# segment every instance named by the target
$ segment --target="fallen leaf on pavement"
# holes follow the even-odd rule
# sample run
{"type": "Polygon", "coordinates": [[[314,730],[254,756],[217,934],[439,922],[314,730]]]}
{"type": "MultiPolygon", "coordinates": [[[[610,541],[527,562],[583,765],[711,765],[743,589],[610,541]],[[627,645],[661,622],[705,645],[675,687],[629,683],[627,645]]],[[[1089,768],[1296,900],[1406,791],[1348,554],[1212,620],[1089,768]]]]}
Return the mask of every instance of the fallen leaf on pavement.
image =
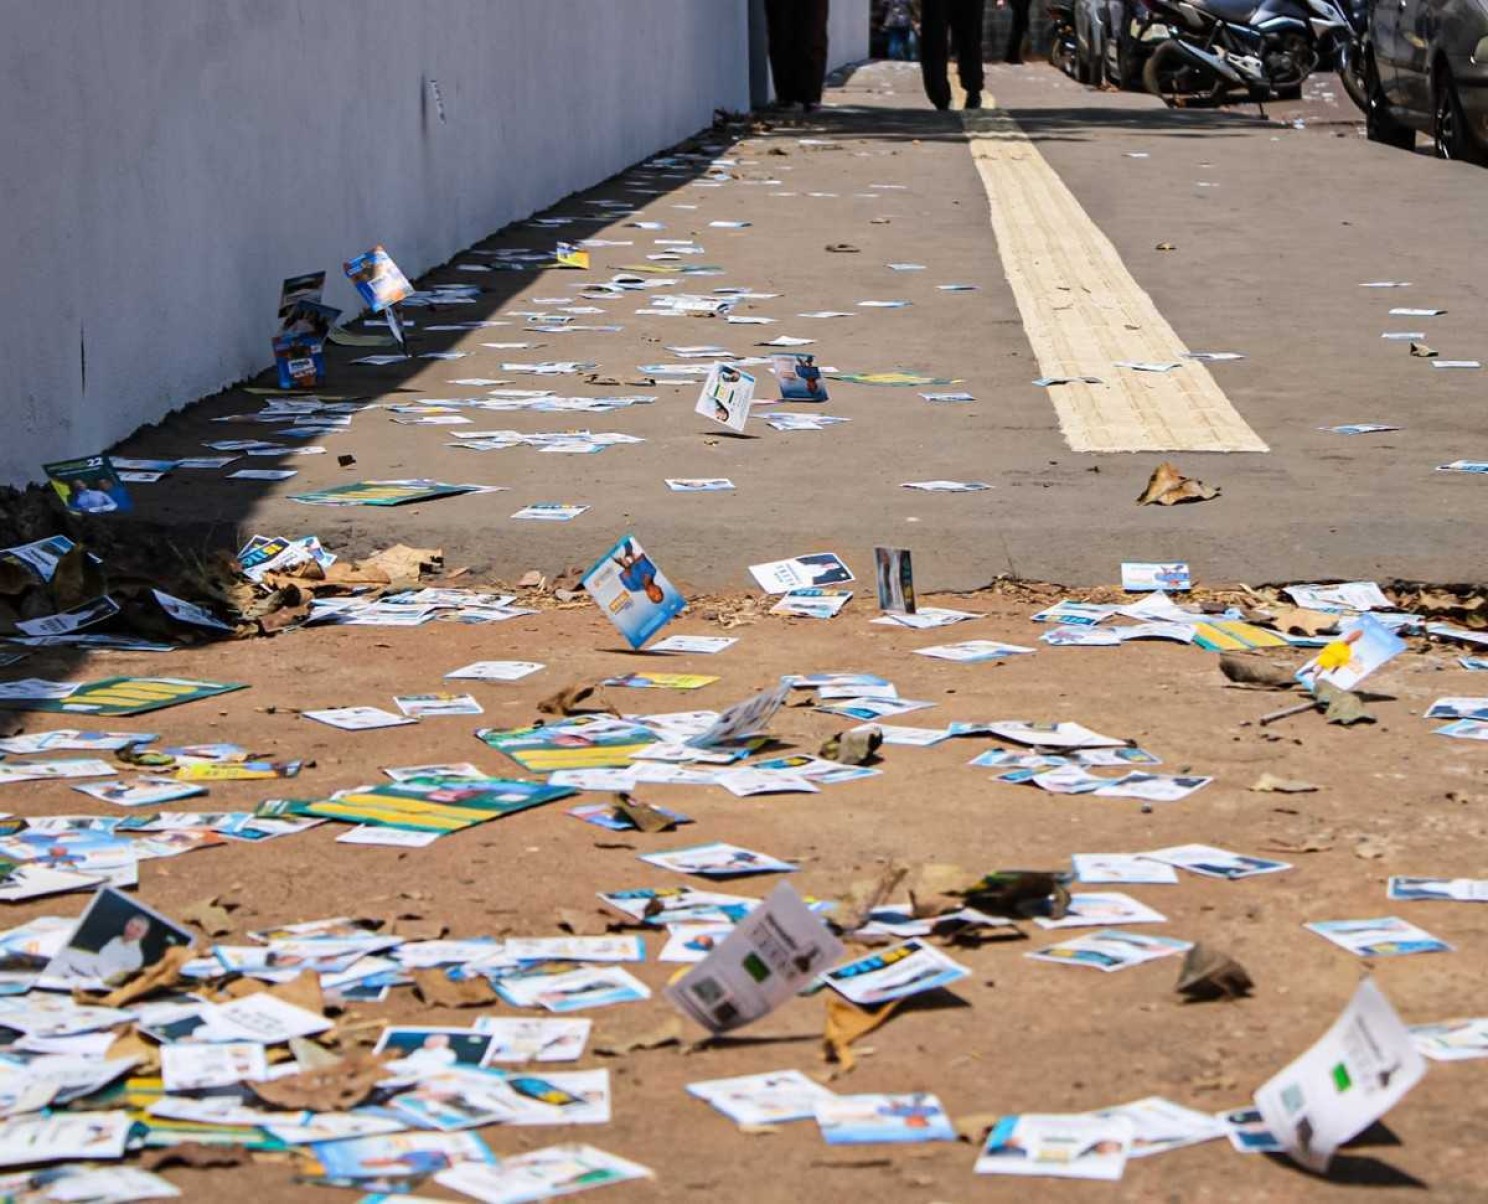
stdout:
{"type": "Polygon", "coordinates": [[[839,899],[837,906],[831,914],[832,922],[844,932],[851,933],[867,922],[870,914],[874,909],[884,904],[908,873],[908,868],[897,864],[890,864],[875,878],[854,881],[839,899]]]}
{"type": "Polygon", "coordinates": [[[1168,506],[1182,503],[1209,500],[1219,495],[1220,489],[1205,486],[1202,482],[1185,477],[1171,462],[1163,462],[1152,474],[1144,490],[1137,500],[1138,505],[1154,504],[1168,506]]]}
{"type": "Polygon", "coordinates": [[[1412,341],[1409,348],[1411,356],[1422,358],[1433,358],[1437,357],[1439,353],[1422,343],[1412,341]]]}
{"type": "Polygon", "coordinates": [[[1314,636],[1334,632],[1337,628],[1339,619],[1337,615],[1296,607],[1283,606],[1275,608],[1272,621],[1276,629],[1287,633],[1314,636]]]}
{"type": "Polygon", "coordinates": [[[1254,792],[1302,793],[1315,792],[1320,788],[1310,782],[1282,778],[1269,772],[1264,772],[1249,789],[1254,792]]]}
{"type": "Polygon", "coordinates": [[[595,1055],[612,1057],[625,1055],[634,1051],[654,1049],[681,1044],[683,1027],[680,1017],[673,1016],[666,1019],[652,1029],[627,1037],[610,1038],[596,1043],[593,1047],[595,1055]]]}
{"type": "Polygon", "coordinates": [[[498,1001],[498,997],[487,979],[479,975],[459,980],[452,980],[441,968],[413,970],[412,975],[416,992],[424,1002],[432,1006],[459,1008],[490,1005],[498,1001]]]}
{"type": "Polygon", "coordinates": [[[179,982],[181,968],[195,957],[195,951],[190,945],[169,946],[160,959],[131,980],[97,1001],[103,1007],[119,1008],[179,982]]]}
{"type": "Polygon", "coordinates": [[[1358,723],[1375,723],[1375,717],[1367,710],[1358,694],[1339,689],[1327,683],[1321,683],[1314,692],[1319,702],[1324,705],[1324,718],[1328,723],[1344,726],[1351,726],[1358,723]]]}
{"type": "Polygon", "coordinates": [[[1224,998],[1233,999],[1244,997],[1250,993],[1254,984],[1247,971],[1233,957],[1197,942],[1186,954],[1174,989],[1192,1002],[1224,998]]]}
{"type": "Polygon", "coordinates": [[[991,1130],[1004,1114],[987,1112],[970,1114],[952,1119],[959,1140],[980,1146],[984,1141],[991,1130]]]}
{"type": "Polygon", "coordinates": [[[902,1000],[893,1000],[874,1009],[860,1008],[833,992],[827,992],[826,997],[826,1015],[824,1037],[824,1055],[827,1061],[840,1063],[843,1073],[849,1073],[856,1065],[856,1059],[850,1048],[851,1044],[884,1024],[896,1011],[902,1000]]]}
{"type": "Polygon", "coordinates": [[[831,253],[858,253],[860,248],[848,243],[835,243],[826,245],[825,250],[831,253]]]}
{"type": "Polygon", "coordinates": [[[1236,684],[1257,686],[1273,689],[1289,689],[1297,684],[1291,669],[1254,654],[1222,653],[1219,662],[1220,670],[1228,680],[1236,684]]]}
{"type": "Polygon", "coordinates": [[[165,1168],[177,1166],[197,1168],[220,1168],[242,1166],[249,1161],[247,1150],[240,1146],[211,1144],[189,1141],[177,1145],[146,1151],[140,1159],[140,1166],[147,1171],[157,1171],[165,1168]]]}
{"type": "Polygon", "coordinates": [[[331,1065],[272,1080],[247,1083],[254,1094],[269,1104],[291,1111],[333,1112],[346,1110],[363,1103],[377,1088],[378,1083],[387,1076],[383,1056],[360,1053],[336,1061],[331,1065]]]}
{"type": "Polygon", "coordinates": [[[676,820],[651,805],[635,799],[627,794],[620,793],[612,807],[615,816],[630,821],[638,831],[648,833],[667,832],[676,829],[676,820]]]}
{"type": "Polygon", "coordinates": [[[232,906],[220,905],[218,896],[213,896],[180,908],[176,913],[181,920],[194,925],[210,937],[226,935],[234,929],[229,913],[232,906]]]}
{"type": "MultiPolygon", "coordinates": [[[[564,688],[537,703],[536,708],[539,713],[556,717],[564,717],[579,713],[578,708],[580,704],[595,697],[600,688],[594,684],[576,683],[564,688]]],[[[618,712],[609,704],[600,704],[586,709],[583,713],[589,713],[597,711],[618,716],[618,712]]]]}

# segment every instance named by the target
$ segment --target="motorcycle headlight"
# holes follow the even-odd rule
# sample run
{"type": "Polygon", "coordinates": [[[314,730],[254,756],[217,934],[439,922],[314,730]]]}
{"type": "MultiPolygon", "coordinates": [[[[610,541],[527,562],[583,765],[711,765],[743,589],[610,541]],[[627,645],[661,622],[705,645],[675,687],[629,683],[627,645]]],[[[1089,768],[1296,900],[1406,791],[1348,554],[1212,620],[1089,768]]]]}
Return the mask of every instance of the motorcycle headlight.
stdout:
{"type": "Polygon", "coordinates": [[[1485,36],[1476,43],[1472,56],[1473,63],[1481,65],[1488,65],[1488,36],[1485,36]]]}

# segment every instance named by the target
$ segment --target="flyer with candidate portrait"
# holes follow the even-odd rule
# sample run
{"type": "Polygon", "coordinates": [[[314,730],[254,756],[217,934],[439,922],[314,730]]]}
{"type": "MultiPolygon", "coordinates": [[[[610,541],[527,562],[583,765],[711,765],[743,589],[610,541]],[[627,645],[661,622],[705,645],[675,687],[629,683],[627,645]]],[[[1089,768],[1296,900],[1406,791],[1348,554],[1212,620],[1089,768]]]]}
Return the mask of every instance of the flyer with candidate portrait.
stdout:
{"type": "Polygon", "coordinates": [[[743,433],[748,419],[756,382],[754,376],[730,364],[716,363],[710,368],[694,411],[737,432],[743,433]]]}
{"type": "Polygon", "coordinates": [[[638,649],[686,607],[685,599],[654,563],[634,537],[623,536],[581,579],[584,588],[633,649],[638,649]]]}
{"type": "Polygon", "coordinates": [[[132,510],[132,501],[108,455],[100,455],[43,465],[43,470],[53,488],[69,511],[78,514],[98,514],[127,513],[132,510]]]}
{"type": "Polygon", "coordinates": [[[373,313],[380,313],[411,295],[414,289],[383,246],[379,244],[368,251],[345,262],[343,271],[373,313]]]}
{"type": "Polygon", "coordinates": [[[771,357],[771,370],[778,382],[781,400],[823,402],[828,400],[828,392],[820,369],[815,362],[815,357],[809,354],[785,354],[771,357]]]}

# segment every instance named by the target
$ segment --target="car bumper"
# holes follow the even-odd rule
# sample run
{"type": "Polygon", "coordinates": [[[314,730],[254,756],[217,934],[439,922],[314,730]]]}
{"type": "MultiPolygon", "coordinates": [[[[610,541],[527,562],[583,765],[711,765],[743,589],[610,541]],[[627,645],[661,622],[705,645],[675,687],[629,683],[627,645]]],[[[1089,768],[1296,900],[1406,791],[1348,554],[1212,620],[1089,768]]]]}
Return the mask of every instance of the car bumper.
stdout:
{"type": "Polygon", "coordinates": [[[1488,147],[1488,63],[1475,63],[1470,57],[1451,62],[1452,76],[1468,127],[1475,141],[1481,146],[1488,147]]]}

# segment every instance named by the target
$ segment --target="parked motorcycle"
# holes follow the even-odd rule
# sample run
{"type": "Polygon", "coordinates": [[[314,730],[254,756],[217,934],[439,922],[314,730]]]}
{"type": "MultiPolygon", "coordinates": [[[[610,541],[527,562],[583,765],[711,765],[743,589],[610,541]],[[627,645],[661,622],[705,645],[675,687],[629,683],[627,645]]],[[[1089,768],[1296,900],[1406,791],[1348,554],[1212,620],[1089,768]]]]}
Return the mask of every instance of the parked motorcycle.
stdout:
{"type": "Polygon", "coordinates": [[[1341,0],[1340,7],[1349,23],[1349,32],[1340,44],[1337,65],[1337,71],[1345,91],[1353,103],[1367,115],[1369,108],[1367,79],[1365,71],[1366,53],[1364,48],[1368,33],[1369,9],[1368,0],[1341,0]]]}
{"type": "Polygon", "coordinates": [[[1072,78],[1076,76],[1078,51],[1075,20],[1075,0],[1051,0],[1046,9],[1051,21],[1049,58],[1050,64],[1072,78]]]}
{"type": "Polygon", "coordinates": [[[1351,36],[1350,22],[1335,0],[1148,0],[1155,18],[1167,26],[1169,39],[1159,45],[1142,69],[1147,90],[1171,103],[1218,103],[1237,91],[1258,102],[1298,97],[1302,82],[1317,68],[1335,69],[1351,36]]]}

